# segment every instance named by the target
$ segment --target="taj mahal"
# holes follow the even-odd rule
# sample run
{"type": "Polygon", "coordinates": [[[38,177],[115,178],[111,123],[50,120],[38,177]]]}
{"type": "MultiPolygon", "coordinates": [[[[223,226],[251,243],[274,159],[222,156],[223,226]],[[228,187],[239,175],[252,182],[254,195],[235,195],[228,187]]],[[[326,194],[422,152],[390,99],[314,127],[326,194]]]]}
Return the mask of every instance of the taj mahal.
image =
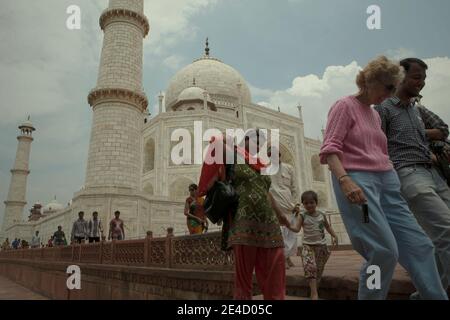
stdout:
{"type": "MultiPolygon", "coordinates": [[[[42,239],[48,239],[60,224],[68,236],[79,211],[84,211],[87,220],[95,210],[105,224],[113,218],[113,212],[119,210],[124,221],[127,239],[144,238],[148,230],[157,235],[164,235],[168,227],[173,227],[176,235],[187,233],[184,211],[184,202],[188,194],[188,186],[192,183],[198,183],[201,167],[197,164],[175,165],[171,159],[171,149],[177,142],[170,141],[173,130],[183,128],[193,132],[195,121],[201,121],[204,129],[215,128],[224,131],[229,128],[256,128],[279,129],[281,161],[293,165],[298,190],[302,191],[313,189],[319,194],[319,208],[326,212],[336,212],[328,168],[320,165],[318,154],[322,141],[304,136],[304,120],[301,106],[292,106],[298,109],[298,116],[293,116],[253,103],[251,93],[246,81],[240,73],[219,58],[220,54],[209,48],[208,40],[204,48],[199,48],[199,57],[174,75],[159,98],[159,112],[154,116],[148,116],[148,100],[142,86],[143,72],[143,40],[151,34],[149,21],[144,14],[144,0],[109,0],[109,6],[102,14],[99,21],[104,36],[96,87],[88,95],[87,100],[93,112],[93,116],[84,186],[74,194],[68,205],[62,205],[55,199],[47,204],[27,204],[26,193],[33,132],[40,129],[29,120],[20,124],[15,162],[12,166],[9,192],[5,204],[4,219],[1,226],[0,240],[19,238],[29,241],[35,231],[39,231],[42,239]],[[26,222],[24,218],[24,210],[30,210],[31,214],[26,222]]],[[[350,243],[341,221],[336,220],[333,225],[340,238],[340,243],[350,243]]]]}

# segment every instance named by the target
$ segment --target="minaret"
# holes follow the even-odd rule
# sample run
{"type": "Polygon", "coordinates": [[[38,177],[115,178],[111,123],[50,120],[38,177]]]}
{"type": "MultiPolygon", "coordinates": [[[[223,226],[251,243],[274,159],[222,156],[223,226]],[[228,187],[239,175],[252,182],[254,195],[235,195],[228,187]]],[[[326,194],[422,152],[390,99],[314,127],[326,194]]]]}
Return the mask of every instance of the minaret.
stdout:
{"type": "Polygon", "coordinates": [[[32,133],[35,129],[32,124],[28,116],[28,120],[19,126],[20,134],[17,138],[18,140],[18,145],[13,169],[11,171],[11,180],[7,199],[5,202],[5,209],[4,218],[1,230],[3,235],[5,230],[13,225],[22,221],[23,219],[23,210],[26,204],[26,196],[27,178],[30,172],[29,169],[29,162],[31,143],[33,140],[32,133]]]}
{"type": "Polygon", "coordinates": [[[100,27],[104,32],[104,36],[97,85],[89,94],[88,99],[93,111],[93,118],[84,193],[91,194],[95,189],[109,187],[133,190],[139,190],[141,160],[140,151],[140,138],[143,114],[147,111],[148,101],[143,91],[142,83],[143,65],[143,40],[149,32],[149,23],[144,13],[144,5],[143,0],[109,0],[109,6],[102,14],[100,18],[100,27]]]}
{"type": "Polygon", "coordinates": [[[163,112],[163,105],[164,95],[162,93],[161,91],[158,97],[159,101],[159,114],[162,114],[163,112]]]}
{"type": "Polygon", "coordinates": [[[303,107],[300,103],[297,107],[299,114],[299,116],[300,120],[304,121],[303,120],[303,113],[302,111],[303,107]]]}

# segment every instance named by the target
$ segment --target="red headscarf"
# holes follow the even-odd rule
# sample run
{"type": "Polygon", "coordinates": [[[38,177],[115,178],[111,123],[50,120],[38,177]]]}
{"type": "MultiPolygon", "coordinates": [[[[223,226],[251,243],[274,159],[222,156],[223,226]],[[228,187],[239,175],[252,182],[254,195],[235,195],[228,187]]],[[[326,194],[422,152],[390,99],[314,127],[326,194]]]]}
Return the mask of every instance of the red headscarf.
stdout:
{"type": "MultiPolygon", "coordinates": [[[[215,156],[215,152],[219,147],[223,146],[224,153],[223,154],[225,159],[226,152],[233,152],[230,146],[223,140],[223,136],[211,138],[210,144],[202,167],[198,188],[198,195],[201,197],[205,195],[212,186],[216,180],[224,181],[226,177],[225,166],[224,161],[217,163],[213,160],[215,156]]],[[[258,157],[250,155],[248,151],[244,148],[239,146],[233,146],[238,155],[244,158],[246,163],[252,167],[255,171],[259,172],[267,166],[262,163],[258,157]]],[[[230,140],[226,139],[226,141],[234,141],[230,140]]]]}

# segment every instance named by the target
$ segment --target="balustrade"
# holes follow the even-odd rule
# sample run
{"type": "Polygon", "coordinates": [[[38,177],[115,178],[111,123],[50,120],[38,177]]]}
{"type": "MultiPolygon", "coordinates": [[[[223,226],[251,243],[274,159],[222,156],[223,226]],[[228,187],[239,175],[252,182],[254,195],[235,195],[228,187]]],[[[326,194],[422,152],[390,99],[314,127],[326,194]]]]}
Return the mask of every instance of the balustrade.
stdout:
{"type": "Polygon", "coordinates": [[[221,232],[214,232],[201,235],[173,236],[173,229],[169,228],[166,237],[154,238],[149,234],[146,239],[103,242],[90,244],[76,244],[65,246],[30,249],[8,250],[0,251],[0,259],[47,261],[64,262],[70,263],[109,264],[184,269],[209,270],[230,270],[234,262],[232,252],[225,252],[220,249],[221,232]]]}

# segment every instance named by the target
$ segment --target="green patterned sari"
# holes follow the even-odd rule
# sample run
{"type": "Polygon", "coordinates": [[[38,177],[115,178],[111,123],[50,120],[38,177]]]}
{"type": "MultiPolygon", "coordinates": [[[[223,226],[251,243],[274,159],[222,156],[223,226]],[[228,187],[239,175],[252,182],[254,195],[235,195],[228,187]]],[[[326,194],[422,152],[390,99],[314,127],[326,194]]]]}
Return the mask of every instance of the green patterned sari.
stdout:
{"type": "Polygon", "coordinates": [[[228,244],[229,249],[233,245],[245,245],[266,248],[273,248],[284,247],[284,244],[278,219],[274,213],[267,195],[270,187],[271,181],[269,176],[262,175],[246,164],[236,164],[235,168],[234,185],[240,197],[238,209],[234,217],[231,222],[230,229],[228,232],[228,244]]]}

